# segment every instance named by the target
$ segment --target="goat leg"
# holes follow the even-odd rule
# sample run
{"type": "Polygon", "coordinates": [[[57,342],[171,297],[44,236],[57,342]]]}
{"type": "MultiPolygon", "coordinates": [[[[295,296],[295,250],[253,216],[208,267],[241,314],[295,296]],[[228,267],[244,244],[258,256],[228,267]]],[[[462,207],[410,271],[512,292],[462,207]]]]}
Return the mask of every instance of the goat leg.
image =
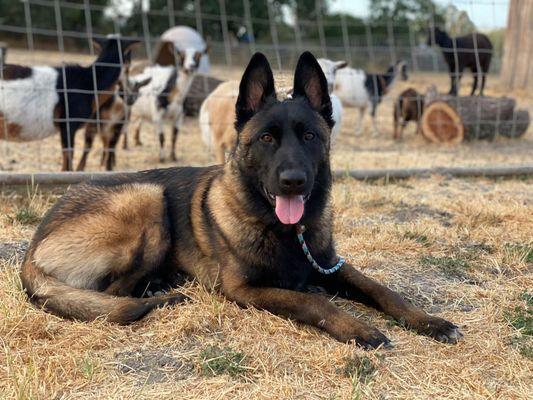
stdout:
{"type": "Polygon", "coordinates": [[[473,72],[474,77],[472,89],[470,96],[474,96],[475,93],[477,88],[478,82],[478,74],[477,72],[473,72]]]}
{"type": "Polygon", "coordinates": [[[85,144],[83,154],[77,167],[77,171],[84,171],[86,164],[88,156],[92,148],[93,142],[97,132],[95,124],[90,123],[86,126],[85,135],[85,144]]]}
{"type": "Polygon", "coordinates": [[[486,81],[486,72],[483,72],[481,78],[480,97],[481,96],[483,96],[484,89],[486,81]]]}
{"type": "Polygon", "coordinates": [[[74,148],[74,144],[75,132],[79,126],[77,125],[67,123],[63,123],[60,128],[61,132],[62,158],[62,171],[72,171],[73,167],[74,148]]]}
{"type": "Polygon", "coordinates": [[[176,144],[179,131],[179,127],[175,126],[173,128],[172,134],[171,149],[170,153],[170,157],[172,161],[177,161],[177,157],[175,151],[176,144]]]}

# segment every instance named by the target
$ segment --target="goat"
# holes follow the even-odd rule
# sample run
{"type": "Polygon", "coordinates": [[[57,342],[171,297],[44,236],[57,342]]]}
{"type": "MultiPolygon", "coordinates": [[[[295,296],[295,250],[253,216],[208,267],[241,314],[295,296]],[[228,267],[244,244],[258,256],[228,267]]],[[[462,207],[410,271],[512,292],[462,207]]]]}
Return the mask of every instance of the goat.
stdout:
{"type": "Polygon", "coordinates": [[[440,47],[445,60],[448,65],[451,81],[450,95],[457,96],[458,92],[458,85],[462,76],[464,69],[468,68],[472,71],[474,78],[471,94],[472,97],[475,93],[477,88],[479,75],[481,74],[481,85],[479,93],[482,97],[486,81],[486,74],[488,73],[492,56],[492,51],[493,47],[491,41],[486,35],[478,33],[474,33],[458,37],[452,38],[445,32],[436,27],[428,34],[428,46],[434,42],[440,47]]]}
{"type": "Polygon", "coordinates": [[[199,122],[203,141],[209,149],[214,150],[217,163],[222,164],[225,162],[225,153],[233,150],[236,144],[237,136],[234,125],[236,117],[235,114],[235,105],[238,97],[239,85],[239,81],[229,81],[220,84],[204,101],[200,109],[199,122]]]}
{"type": "Polygon", "coordinates": [[[141,145],[139,136],[142,122],[147,121],[154,123],[156,127],[160,143],[160,162],[164,162],[164,121],[170,121],[173,125],[170,155],[171,160],[176,161],[175,146],[179,130],[183,117],[183,104],[188,92],[199,64],[201,56],[207,52],[207,48],[202,52],[192,49],[187,49],[183,51],[175,51],[174,44],[170,42],[163,42],[153,65],[132,68],[129,79],[132,85],[151,77],[151,82],[139,90],[139,97],[132,107],[131,112],[132,121],[136,121],[135,132],[136,144],[141,145]]]}
{"type": "Polygon", "coordinates": [[[38,66],[34,67],[6,64],[2,66],[0,73],[0,135],[4,140],[24,142],[43,139],[56,133],[58,127],[61,134],[61,143],[63,154],[62,171],[72,171],[75,133],[112,94],[113,89],[121,73],[123,62],[131,57],[131,47],[139,41],[121,39],[114,36],[101,41],[95,40],[101,49],[99,56],[91,66],[67,65],[59,67],[38,66]]]}
{"type": "Polygon", "coordinates": [[[320,58],[317,60],[326,78],[332,106],[332,118],[335,123],[332,129],[331,138],[331,142],[333,143],[341,129],[343,113],[343,108],[340,99],[333,92],[337,70],[347,67],[347,61],[332,61],[328,59],[320,58]]]}
{"type": "Polygon", "coordinates": [[[420,133],[420,121],[424,108],[424,96],[420,94],[412,88],[408,88],[401,93],[398,97],[393,112],[394,121],[393,125],[394,131],[393,138],[397,140],[401,139],[403,131],[409,121],[417,121],[417,133],[420,133]],[[398,129],[398,125],[400,125],[400,129],[398,129]]]}
{"type": "MultiPolygon", "coordinates": [[[[144,86],[150,82],[151,78],[148,78],[131,86],[126,79],[120,79],[112,96],[102,104],[99,110],[99,119],[95,112],[91,118],[92,121],[87,124],[85,130],[85,144],[83,154],[77,168],[78,171],[84,171],[88,155],[92,148],[95,137],[99,134],[102,140],[103,148],[101,163],[109,171],[113,170],[116,163],[116,145],[125,126],[128,120],[128,110],[136,99],[140,87],[144,86]]],[[[127,147],[126,137],[124,141],[127,147]]]]}
{"type": "Polygon", "coordinates": [[[348,68],[343,68],[337,72],[335,80],[334,92],[340,99],[344,105],[359,108],[359,120],[355,135],[359,136],[362,132],[362,124],[365,111],[369,106],[371,110],[372,121],[374,137],[379,134],[376,124],[376,110],[383,97],[389,92],[399,77],[403,80],[408,80],[406,61],[399,61],[389,67],[384,74],[369,74],[360,69],[348,68]]]}

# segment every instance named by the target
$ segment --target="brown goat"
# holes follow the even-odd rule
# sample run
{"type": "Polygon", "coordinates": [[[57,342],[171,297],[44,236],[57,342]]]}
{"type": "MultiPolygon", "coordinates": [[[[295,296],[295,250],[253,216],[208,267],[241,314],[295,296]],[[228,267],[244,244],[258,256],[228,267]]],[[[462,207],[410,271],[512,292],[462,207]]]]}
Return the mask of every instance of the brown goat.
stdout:
{"type": "Polygon", "coordinates": [[[417,121],[417,133],[420,133],[420,122],[424,107],[424,96],[420,94],[412,88],[408,88],[401,93],[397,98],[393,112],[394,114],[394,131],[393,138],[397,140],[401,139],[403,130],[409,121],[417,121]],[[398,125],[400,126],[398,130],[398,125]]]}

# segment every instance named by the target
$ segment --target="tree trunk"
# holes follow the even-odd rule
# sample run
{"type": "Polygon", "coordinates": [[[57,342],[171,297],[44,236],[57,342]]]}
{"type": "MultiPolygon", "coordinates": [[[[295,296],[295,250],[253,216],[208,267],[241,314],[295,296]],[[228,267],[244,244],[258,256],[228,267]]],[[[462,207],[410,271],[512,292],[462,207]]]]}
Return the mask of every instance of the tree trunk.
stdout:
{"type": "Polygon", "coordinates": [[[524,134],[529,124],[529,113],[525,110],[515,110],[516,103],[514,99],[506,97],[499,98],[474,96],[456,97],[437,93],[435,89],[431,87],[425,97],[425,109],[422,119],[422,131],[425,137],[434,142],[455,144],[463,140],[484,139],[492,140],[498,135],[509,137],[518,137],[524,134]]]}
{"type": "Polygon", "coordinates": [[[503,63],[501,73],[501,81],[507,89],[533,89],[533,68],[530,67],[533,62],[533,1],[529,0],[511,0],[509,7],[509,13],[504,45],[503,63]]]}

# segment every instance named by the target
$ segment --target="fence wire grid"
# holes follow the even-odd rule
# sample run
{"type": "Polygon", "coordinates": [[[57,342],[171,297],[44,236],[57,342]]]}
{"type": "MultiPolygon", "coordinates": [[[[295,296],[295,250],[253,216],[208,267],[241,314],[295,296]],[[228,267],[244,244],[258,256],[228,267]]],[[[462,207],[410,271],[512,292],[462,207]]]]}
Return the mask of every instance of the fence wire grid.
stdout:
{"type": "MultiPolygon", "coordinates": [[[[67,111],[64,118],[52,116],[54,123],[78,121],[84,124],[62,149],[59,133],[36,141],[16,141],[10,133],[9,116],[0,114],[0,172],[51,172],[60,170],[62,154],[74,150],[74,169],[78,165],[89,140],[94,140],[94,149],[88,155],[84,169],[97,172],[111,166],[116,170],[137,170],[170,165],[209,165],[215,162],[213,143],[203,141],[197,108],[212,87],[209,79],[238,82],[252,54],[258,51],[266,54],[274,71],[279,93],[290,89],[298,56],[305,50],[334,61],[346,61],[348,67],[374,74],[374,86],[378,85],[379,75],[387,79],[387,69],[403,60],[407,66],[407,81],[399,75],[383,96],[369,95],[378,100],[374,125],[368,108],[364,111],[361,133],[357,132],[360,121],[360,109],[344,103],[340,132],[334,142],[331,153],[333,169],[342,169],[463,167],[528,166],[532,163],[533,143],[531,126],[521,138],[491,137],[487,141],[471,140],[452,145],[431,143],[420,134],[416,122],[407,124],[401,140],[395,140],[394,111],[399,112],[398,95],[406,89],[413,88],[423,97],[432,85],[441,93],[448,93],[451,77],[460,78],[459,91],[461,96],[469,96],[472,84],[470,71],[449,70],[443,53],[436,42],[435,32],[427,28],[459,29],[442,16],[430,11],[426,17],[408,22],[393,18],[356,17],[348,13],[332,11],[332,3],[320,0],[299,2],[264,0],[211,1],[81,0],[2,0],[0,17],[0,112],[19,95],[4,88],[14,81],[5,76],[10,64],[33,66],[45,65],[62,68],[75,62],[87,67],[96,60],[98,50],[92,39],[104,39],[110,34],[141,41],[134,51],[129,71],[156,58],[162,35],[166,30],[179,25],[193,27],[209,46],[209,73],[198,75],[197,90],[189,93],[189,116],[179,120],[143,121],[138,141],[135,134],[137,122],[126,104],[119,119],[104,111],[99,102],[103,95],[120,94],[114,86],[106,90],[96,90],[96,67],[108,64],[92,64],[92,86],[86,90],[67,88],[57,94],[66,98],[79,92],[94,97],[94,113],[84,118],[71,117],[67,111]],[[167,157],[173,126],[179,126],[175,161],[167,157]],[[108,124],[122,124],[120,137],[108,138],[103,132],[108,124]],[[159,129],[165,130],[165,160],[161,160],[159,129]],[[114,161],[110,164],[109,154],[114,154],[114,161]]],[[[484,95],[494,97],[511,96],[517,108],[533,113],[531,97],[520,91],[507,92],[498,80],[504,53],[503,39],[506,28],[497,22],[500,13],[509,7],[509,0],[455,0],[454,4],[467,12],[455,14],[465,20],[479,12],[493,17],[485,19],[483,28],[466,24],[466,29],[485,32],[492,41],[492,49],[483,49],[475,39],[472,47],[462,49],[453,40],[453,55],[458,65],[458,53],[471,54],[480,72],[484,53],[490,52],[492,58],[484,95]]],[[[476,126],[477,133],[485,124],[500,124],[501,104],[496,102],[489,122],[481,101],[476,102],[477,111],[464,124],[476,126]]],[[[406,96],[421,113],[419,98],[406,96]]],[[[37,97],[41,89],[35,81],[30,93],[37,97]]],[[[514,122],[509,125],[510,136],[514,135],[517,126],[514,122]]],[[[455,98],[449,104],[462,107],[455,98]]],[[[338,80],[332,86],[337,94],[338,80]]],[[[513,108],[513,122],[517,114],[513,108]]],[[[448,124],[447,119],[437,123],[448,124]]],[[[28,108],[27,113],[37,112],[28,108]]]]}

